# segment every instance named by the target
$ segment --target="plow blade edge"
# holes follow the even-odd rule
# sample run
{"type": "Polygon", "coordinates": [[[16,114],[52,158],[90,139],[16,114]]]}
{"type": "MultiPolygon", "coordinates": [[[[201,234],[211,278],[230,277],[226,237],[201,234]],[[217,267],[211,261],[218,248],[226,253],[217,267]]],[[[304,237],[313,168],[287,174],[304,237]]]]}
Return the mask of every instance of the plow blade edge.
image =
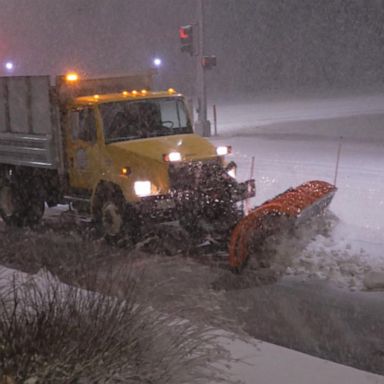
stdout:
{"type": "Polygon", "coordinates": [[[329,205],[337,189],[334,185],[323,181],[314,180],[305,183],[295,188],[291,188],[281,194],[257,207],[239,221],[232,232],[229,244],[229,264],[232,269],[236,271],[240,271],[246,263],[250,255],[252,245],[256,239],[261,242],[274,233],[276,227],[276,223],[282,223],[288,220],[292,222],[299,223],[322,213],[329,205]]]}

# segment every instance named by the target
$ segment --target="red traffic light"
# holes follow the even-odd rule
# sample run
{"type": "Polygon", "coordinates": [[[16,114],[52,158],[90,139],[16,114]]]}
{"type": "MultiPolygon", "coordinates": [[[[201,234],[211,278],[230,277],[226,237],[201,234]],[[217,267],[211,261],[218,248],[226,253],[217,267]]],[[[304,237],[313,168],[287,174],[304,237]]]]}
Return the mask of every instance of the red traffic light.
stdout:
{"type": "Polygon", "coordinates": [[[182,41],[183,41],[187,40],[192,39],[193,28],[192,25],[187,25],[185,26],[181,26],[179,29],[179,36],[181,40],[182,41]]]}
{"type": "Polygon", "coordinates": [[[184,27],[180,27],[179,29],[179,33],[180,39],[187,39],[189,36],[187,32],[184,27]]]}
{"type": "Polygon", "coordinates": [[[187,25],[185,26],[181,26],[179,29],[179,34],[181,45],[181,49],[183,52],[187,52],[191,54],[192,56],[193,52],[193,26],[191,25],[187,25]]]}

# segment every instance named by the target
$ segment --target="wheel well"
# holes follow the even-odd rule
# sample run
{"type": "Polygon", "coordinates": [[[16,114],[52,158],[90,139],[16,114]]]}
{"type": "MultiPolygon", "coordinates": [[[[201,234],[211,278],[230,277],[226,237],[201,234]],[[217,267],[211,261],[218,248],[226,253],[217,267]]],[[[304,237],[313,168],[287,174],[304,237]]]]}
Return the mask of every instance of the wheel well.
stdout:
{"type": "Polygon", "coordinates": [[[22,166],[18,166],[7,164],[0,164],[0,186],[3,184],[8,182],[16,186],[22,190],[28,191],[37,194],[51,207],[56,205],[63,200],[63,183],[56,169],[45,169],[36,167],[22,166]]]}

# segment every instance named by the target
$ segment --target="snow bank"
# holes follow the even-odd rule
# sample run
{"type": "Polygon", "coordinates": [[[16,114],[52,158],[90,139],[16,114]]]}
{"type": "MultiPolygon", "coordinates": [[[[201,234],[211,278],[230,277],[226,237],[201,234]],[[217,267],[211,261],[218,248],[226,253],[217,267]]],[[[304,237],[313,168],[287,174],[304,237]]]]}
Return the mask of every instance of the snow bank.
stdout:
{"type": "Polygon", "coordinates": [[[384,290],[384,272],[382,271],[370,271],[365,275],[364,280],[364,284],[367,289],[377,289],[384,290]]]}
{"type": "Polygon", "coordinates": [[[329,97],[325,94],[321,97],[310,95],[293,98],[292,95],[278,96],[270,99],[261,97],[257,100],[249,100],[241,104],[217,104],[218,134],[223,135],[238,135],[268,133],[283,133],[325,136],[329,135],[336,136],[345,136],[366,139],[368,134],[369,139],[373,139],[382,134],[381,127],[375,115],[383,113],[384,98],[382,94],[373,94],[369,95],[362,95],[348,96],[342,95],[329,97]],[[359,129],[357,123],[365,122],[365,130],[359,129]],[[333,127],[327,125],[326,119],[333,119],[333,127]],[[345,124],[345,119],[348,119],[348,125],[345,124]]]}
{"type": "MultiPolygon", "coordinates": [[[[318,234],[311,238],[308,245],[303,248],[300,252],[295,253],[286,248],[280,251],[280,257],[291,260],[286,270],[286,274],[300,276],[304,278],[317,278],[323,280],[328,280],[336,284],[342,288],[348,288],[352,290],[356,290],[384,288],[384,262],[376,243],[370,243],[366,241],[359,241],[359,234],[353,232],[351,227],[341,223],[336,223],[328,235],[318,234]]],[[[284,243],[279,247],[284,248],[284,243]]]]}

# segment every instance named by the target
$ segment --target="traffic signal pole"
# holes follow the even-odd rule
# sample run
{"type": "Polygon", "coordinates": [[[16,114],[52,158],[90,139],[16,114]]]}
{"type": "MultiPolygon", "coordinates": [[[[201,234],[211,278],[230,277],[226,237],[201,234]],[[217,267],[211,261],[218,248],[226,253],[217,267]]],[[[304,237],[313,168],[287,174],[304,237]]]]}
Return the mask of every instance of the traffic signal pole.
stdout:
{"type": "Polygon", "coordinates": [[[197,61],[196,74],[197,79],[196,83],[197,107],[197,113],[198,117],[195,123],[195,129],[197,133],[203,136],[207,137],[211,137],[211,126],[210,122],[207,117],[207,95],[205,77],[205,67],[203,66],[204,50],[204,0],[198,0],[197,14],[198,38],[196,61],[197,61]]]}
{"type": "Polygon", "coordinates": [[[190,24],[179,27],[179,34],[181,45],[181,51],[187,53],[196,58],[196,89],[195,89],[197,101],[197,120],[195,123],[195,132],[203,136],[210,137],[211,135],[211,126],[210,122],[207,118],[207,95],[205,77],[205,71],[216,66],[216,56],[204,56],[204,0],[197,0],[197,24],[190,24]]]}

